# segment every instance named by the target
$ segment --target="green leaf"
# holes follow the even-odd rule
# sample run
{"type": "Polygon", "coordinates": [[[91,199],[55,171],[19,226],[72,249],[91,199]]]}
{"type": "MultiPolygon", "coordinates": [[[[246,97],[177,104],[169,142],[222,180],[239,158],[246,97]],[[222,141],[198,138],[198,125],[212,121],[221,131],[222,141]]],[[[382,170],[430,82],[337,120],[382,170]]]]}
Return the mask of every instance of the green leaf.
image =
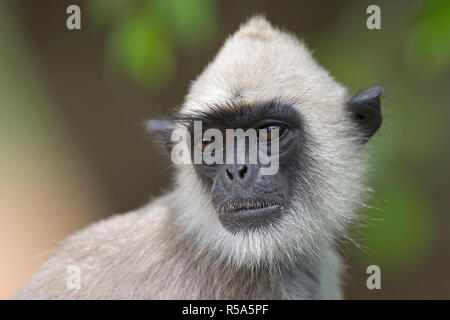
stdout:
{"type": "Polygon", "coordinates": [[[167,38],[164,34],[164,29],[160,19],[148,10],[141,10],[135,12],[113,30],[109,43],[109,57],[108,61],[113,64],[118,62],[132,77],[138,83],[144,86],[160,86],[166,82],[170,77],[174,69],[175,59],[172,48],[167,38]]]}
{"type": "Polygon", "coordinates": [[[164,19],[176,40],[186,48],[193,48],[203,45],[217,33],[217,17],[216,2],[209,0],[154,0],[155,11],[164,19]]]}
{"type": "Polygon", "coordinates": [[[436,0],[427,2],[424,8],[420,13],[414,26],[413,27],[407,47],[407,54],[409,59],[413,65],[418,65],[423,64],[422,69],[432,74],[437,74],[449,67],[450,63],[450,1],[446,0],[436,0]]]}

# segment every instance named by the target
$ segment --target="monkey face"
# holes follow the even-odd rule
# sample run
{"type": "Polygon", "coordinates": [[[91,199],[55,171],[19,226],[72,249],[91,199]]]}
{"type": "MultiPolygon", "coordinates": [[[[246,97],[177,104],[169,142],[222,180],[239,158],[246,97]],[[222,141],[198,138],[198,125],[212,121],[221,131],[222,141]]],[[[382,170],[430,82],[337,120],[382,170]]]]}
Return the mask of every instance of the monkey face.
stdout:
{"type": "Polygon", "coordinates": [[[307,159],[302,155],[305,138],[301,117],[288,103],[280,101],[271,101],[255,105],[249,105],[237,102],[225,108],[219,105],[209,107],[207,112],[193,116],[179,116],[178,120],[189,123],[188,127],[193,136],[191,154],[195,170],[201,182],[204,192],[208,194],[215,209],[220,222],[225,229],[232,233],[262,230],[268,231],[280,222],[284,212],[289,209],[292,196],[291,191],[294,184],[298,183],[299,171],[305,171],[307,159]],[[195,121],[202,124],[202,134],[210,128],[229,133],[222,135],[197,138],[192,125],[195,121]],[[219,159],[225,161],[195,162],[196,153],[208,154],[212,152],[226,154],[219,159]],[[221,143],[219,148],[210,148],[210,144],[222,138],[228,143],[221,143]],[[251,161],[251,151],[256,151],[255,161],[251,161]],[[236,130],[247,133],[239,137],[236,130]],[[255,132],[255,139],[251,139],[251,132],[255,132]],[[267,170],[276,161],[276,167],[267,170]],[[262,160],[263,156],[268,156],[268,161],[262,160]],[[265,150],[261,144],[267,142],[265,150]],[[276,151],[272,146],[277,143],[276,151]],[[229,141],[235,142],[230,146],[229,141]],[[242,148],[237,147],[241,142],[242,148]]]}

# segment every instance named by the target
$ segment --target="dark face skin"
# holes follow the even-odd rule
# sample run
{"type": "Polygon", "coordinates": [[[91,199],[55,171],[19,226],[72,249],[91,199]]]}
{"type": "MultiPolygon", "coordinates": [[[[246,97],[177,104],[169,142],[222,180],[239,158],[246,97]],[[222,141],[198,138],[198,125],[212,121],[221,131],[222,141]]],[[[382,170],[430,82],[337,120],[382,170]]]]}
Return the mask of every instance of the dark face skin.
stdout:
{"type": "MultiPolygon", "coordinates": [[[[192,141],[192,159],[195,152],[205,152],[211,140],[194,137],[193,121],[201,121],[203,131],[213,127],[225,132],[225,129],[266,129],[269,133],[276,129],[279,134],[279,170],[274,175],[261,175],[261,169],[264,165],[258,160],[256,164],[250,164],[248,157],[249,141],[245,142],[245,162],[236,164],[239,149],[234,147],[235,163],[194,164],[195,170],[206,193],[210,195],[211,201],[218,215],[219,220],[225,229],[232,233],[260,230],[269,230],[279,222],[284,212],[291,207],[293,185],[308,185],[302,178],[308,176],[309,165],[313,160],[305,153],[305,146],[312,142],[306,131],[301,115],[289,104],[276,101],[251,106],[238,104],[210,107],[207,111],[193,115],[177,115],[174,120],[186,126],[191,133],[192,141]]],[[[381,116],[380,101],[381,89],[377,87],[360,93],[348,102],[349,116],[356,122],[362,133],[361,144],[365,143],[377,130],[381,124],[381,116]]],[[[173,121],[159,120],[149,122],[149,130],[155,134],[159,143],[165,145],[170,149],[170,134],[174,127],[173,121]]],[[[304,190],[306,201],[313,190],[304,190]]]]}
{"type": "MultiPolygon", "coordinates": [[[[232,151],[235,155],[234,163],[214,164],[195,164],[194,167],[206,192],[210,194],[212,203],[224,228],[233,233],[241,231],[252,231],[258,229],[268,229],[278,222],[283,213],[289,206],[292,187],[298,178],[294,173],[307,168],[302,168],[303,148],[305,138],[301,117],[293,108],[288,105],[277,102],[272,102],[253,106],[238,105],[220,109],[213,109],[207,114],[190,120],[202,121],[203,130],[215,128],[225,132],[225,129],[241,129],[245,131],[251,128],[257,130],[262,129],[271,135],[274,130],[278,130],[279,156],[279,169],[275,175],[263,175],[260,169],[271,164],[263,164],[259,161],[255,164],[251,164],[248,155],[250,146],[248,138],[245,142],[245,163],[237,163],[239,149],[235,147],[232,151]]],[[[193,138],[192,153],[205,151],[211,140],[197,140],[193,138]]],[[[189,128],[193,135],[192,124],[189,128]]],[[[228,151],[225,145],[224,152],[228,151]]],[[[270,143],[268,148],[270,152],[270,143]]]]}

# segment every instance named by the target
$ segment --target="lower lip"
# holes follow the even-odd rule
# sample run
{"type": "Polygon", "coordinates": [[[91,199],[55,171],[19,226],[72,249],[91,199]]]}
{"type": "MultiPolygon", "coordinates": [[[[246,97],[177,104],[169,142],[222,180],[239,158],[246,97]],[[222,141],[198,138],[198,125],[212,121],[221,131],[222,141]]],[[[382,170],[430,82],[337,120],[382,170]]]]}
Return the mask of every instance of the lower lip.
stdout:
{"type": "Polygon", "coordinates": [[[248,215],[248,216],[261,214],[265,213],[269,213],[271,211],[280,211],[282,210],[282,206],[278,205],[272,205],[274,206],[261,207],[263,208],[247,209],[237,210],[235,211],[223,212],[223,214],[231,214],[248,215]]]}

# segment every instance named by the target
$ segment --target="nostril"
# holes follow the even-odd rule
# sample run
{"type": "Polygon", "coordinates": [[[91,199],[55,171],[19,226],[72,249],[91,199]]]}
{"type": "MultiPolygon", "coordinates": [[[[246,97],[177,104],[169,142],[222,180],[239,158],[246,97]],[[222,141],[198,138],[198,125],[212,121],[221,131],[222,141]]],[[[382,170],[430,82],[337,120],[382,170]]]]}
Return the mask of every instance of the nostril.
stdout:
{"type": "Polygon", "coordinates": [[[226,169],[226,173],[229,179],[232,180],[233,180],[233,175],[228,171],[230,170],[226,169]]]}
{"type": "Polygon", "coordinates": [[[240,169],[238,171],[239,176],[242,180],[244,178],[246,173],[248,169],[246,165],[245,165],[240,169]]]}

